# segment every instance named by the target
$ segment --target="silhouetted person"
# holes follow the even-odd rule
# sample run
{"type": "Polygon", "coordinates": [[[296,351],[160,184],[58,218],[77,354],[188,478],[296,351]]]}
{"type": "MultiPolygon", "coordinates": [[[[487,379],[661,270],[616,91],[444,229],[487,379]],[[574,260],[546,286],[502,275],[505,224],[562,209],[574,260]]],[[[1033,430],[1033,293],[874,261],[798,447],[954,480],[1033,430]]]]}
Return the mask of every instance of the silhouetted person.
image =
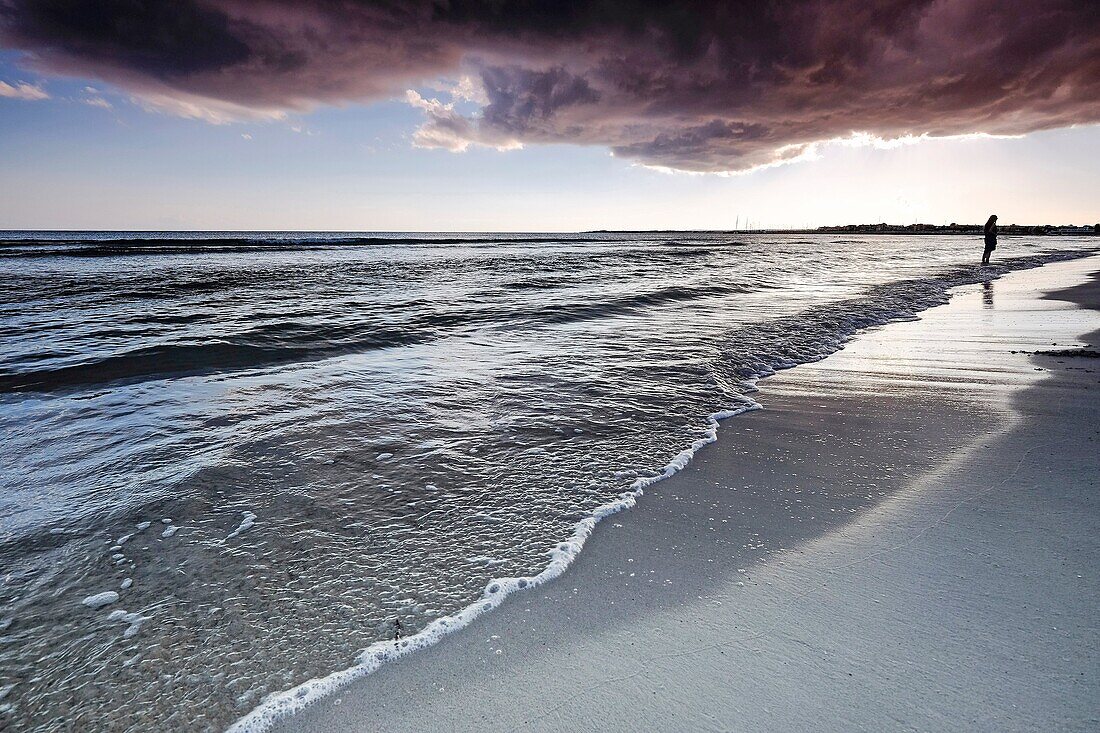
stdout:
{"type": "Polygon", "coordinates": [[[991,215],[984,226],[984,233],[985,247],[982,259],[982,264],[985,265],[989,264],[990,255],[996,249],[997,237],[997,215],[991,215]]]}

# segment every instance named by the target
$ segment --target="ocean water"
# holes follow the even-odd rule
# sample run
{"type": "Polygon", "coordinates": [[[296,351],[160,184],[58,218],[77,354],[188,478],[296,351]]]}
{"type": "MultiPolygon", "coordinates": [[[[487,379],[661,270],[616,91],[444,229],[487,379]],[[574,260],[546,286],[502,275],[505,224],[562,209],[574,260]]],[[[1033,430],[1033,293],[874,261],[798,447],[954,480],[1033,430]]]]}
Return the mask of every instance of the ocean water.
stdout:
{"type": "Polygon", "coordinates": [[[978,269],[979,238],[689,233],[534,235],[0,233],[0,727],[9,730],[225,730],[237,720],[261,728],[267,714],[328,689],[327,683],[278,694],[344,670],[368,671],[398,633],[411,649],[496,601],[505,592],[547,578],[565,566],[597,514],[629,503],[637,489],[672,471],[715,433],[712,417],[746,408],[755,377],[832,353],[861,328],[909,317],[946,299],[949,287],[1099,250],[1096,238],[1003,237],[993,268],[978,269]]]}

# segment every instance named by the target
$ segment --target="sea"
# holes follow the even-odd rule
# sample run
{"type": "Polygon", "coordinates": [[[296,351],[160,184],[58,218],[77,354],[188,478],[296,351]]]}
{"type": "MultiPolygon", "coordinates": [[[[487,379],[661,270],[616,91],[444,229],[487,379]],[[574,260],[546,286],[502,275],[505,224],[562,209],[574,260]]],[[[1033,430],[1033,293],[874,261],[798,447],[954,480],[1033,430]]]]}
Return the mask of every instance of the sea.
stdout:
{"type": "Polygon", "coordinates": [[[258,232],[8,232],[0,236],[0,728],[12,731],[253,731],[400,655],[412,652],[564,571],[600,518],[629,507],[721,434],[719,423],[752,408],[758,378],[827,356],[858,333],[947,301],[951,287],[1100,251],[1097,237],[1002,237],[992,266],[980,267],[981,237],[683,232],[554,234],[258,232]]]}

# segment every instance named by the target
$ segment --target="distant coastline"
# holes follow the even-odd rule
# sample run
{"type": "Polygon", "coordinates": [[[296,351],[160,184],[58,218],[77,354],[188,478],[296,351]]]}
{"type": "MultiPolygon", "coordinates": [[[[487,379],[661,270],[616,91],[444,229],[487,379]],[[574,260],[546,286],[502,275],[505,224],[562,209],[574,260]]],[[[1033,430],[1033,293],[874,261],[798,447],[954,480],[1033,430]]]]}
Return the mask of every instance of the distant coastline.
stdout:
{"type": "MultiPolygon", "coordinates": [[[[969,224],[952,223],[948,225],[920,224],[902,225],[898,224],[877,223],[873,224],[854,224],[827,226],[805,229],[778,229],[762,228],[726,230],[704,230],[709,231],[732,233],[806,234],[930,234],[974,235],[983,233],[983,225],[979,223],[969,224]]],[[[999,235],[1033,235],[1046,236],[1069,235],[1100,235],[1100,224],[1084,225],[1053,225],[1049,224],[1033,225],[1008,224],[1010,225],[998,225],[999,235]]],[[[611,230],[601,229],[582,232],[587,234],[604,233],[628,234],[633,233],[683,233],[683,230],[611,230]]]]}
{"type": "MultiPolygon", "coordinates": [[[[88,242],[119,241],[115,238],[95,239],[96,235],[120,235],[121,240],[170,242],[173,235],[187,235],[185,239],[205,240],[209,237],[230,240],[270,235],[274,239],[291,239],[302,236],[342,236],[350,239],[349,244],[365,244],[379,242],[402,244],[401,235],[413,241],[420,237],[449,236],[464,241],[474,236],[512,238],[523,235],[537,235],[550,240],[562,235],[618,234],[622,235],[749,234],[901,234],[917,235],[928,234],[975,236],[982,234],[983,225],[979,223],[938,225],[921,223],[907,225],[880,223],[824,226],[813,228],[672,229],[601,229],[573,231],[522,232],[500,231],[468,232],[456,230],[441,231],[331,230],[284,230],[98,229],[0,229],[0,244],[65,240],[71,237],[84,237],[88,242]]],[[[1056,236],[1061,235],[1084,236],[1100,236],[1100,223],[1087,225],[1055,224],[1024,225],[1010,224],[997,226],[1001,235],[1056,236]]],[[[447,243],[447,240],[433,239],[434,243],[447,243]]]]}
{"type": "MultiPolygon", "coordinates": [[[[880,223],[878,224],[860,224],[833,226],[825,226],[809,230],[799,230],[811,233],[908,234],[960,234],[969,235],[980,234],[984,231],[981,223],[940,225],[924,224],[898,225],[880,223]]],[[[999,234],[1036,235],[1100,235],[1100,224],[1086,225],[1026,225],[1011,224],[998,226],[999,234]]]]}

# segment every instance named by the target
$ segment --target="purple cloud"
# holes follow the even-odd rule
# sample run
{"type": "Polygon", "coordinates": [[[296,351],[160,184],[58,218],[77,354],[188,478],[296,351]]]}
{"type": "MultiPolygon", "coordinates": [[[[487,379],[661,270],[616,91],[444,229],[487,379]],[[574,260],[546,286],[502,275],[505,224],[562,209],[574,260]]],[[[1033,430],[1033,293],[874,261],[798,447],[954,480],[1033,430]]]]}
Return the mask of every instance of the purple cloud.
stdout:
{"type": "Polygon", "coordinates": [[[507,149],[526,143],[566,143],[606,146],[617,155],[643,164],[693,171],[737,171],[799,157],[818,143],[859,133],[888,139],[920,135],[1021,134],[1041,129],[1100,122],[1100,3],[1090,0],[887,0],[871,3],[854,0],[680,2],[676,3],[465,0],[394,2],[360,0],[0,0],[0,46],[27,51],[26,62],[40,72],[101,79],[128,91],[151,108],[216,121],[274,117],[315,107],[391,97],[450,78],[464,79],[452,98],[478,101],[480,111],[461,115],[453,104],[415,94],[406,97],[427,116],[415,144],[458,151],[475,144],[507,149]]]}

